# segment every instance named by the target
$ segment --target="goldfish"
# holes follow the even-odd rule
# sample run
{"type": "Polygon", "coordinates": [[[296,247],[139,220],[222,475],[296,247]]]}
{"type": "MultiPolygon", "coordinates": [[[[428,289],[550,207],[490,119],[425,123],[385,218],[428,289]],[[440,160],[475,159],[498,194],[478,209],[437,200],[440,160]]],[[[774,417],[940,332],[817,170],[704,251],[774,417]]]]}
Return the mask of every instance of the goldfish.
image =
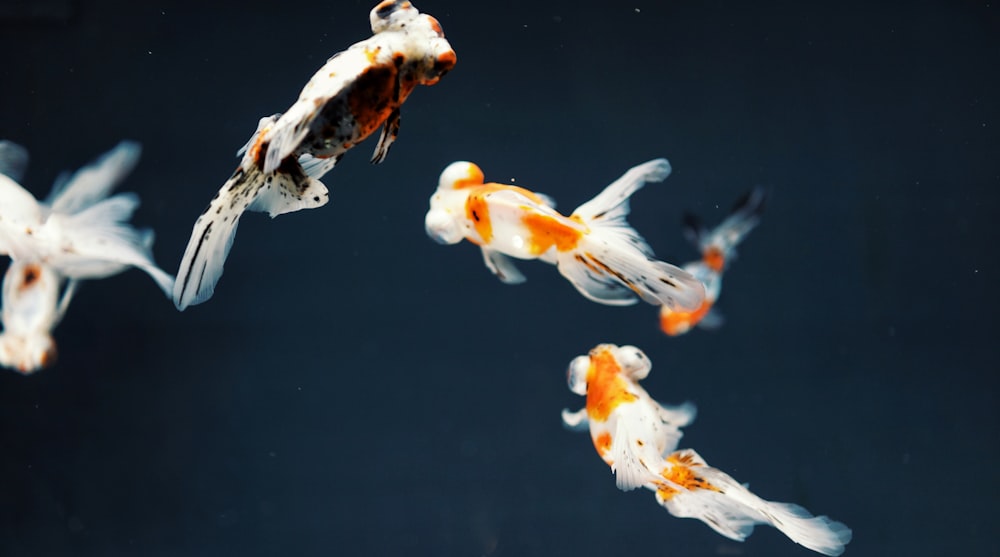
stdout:
{"type": "Polygon", "coordinates": [[[651,304],[682,310],[693,310],[701,305],[705,287],[693,275],[671,264],[657,260],[648,244],[626,221],[630,196],[648,182],[661,182],[671,173],[668,160],[660,158],[633,167],[592,199],[580,206],[568,217],[556,212],[551,198],[518,186],[485,182],[482,170],[471,162],[460,161],[450,164],[442,173],[425,218],[425,230],[432,239],[441,244],[455,244],[465,239],[480,247],[486,267],[505,284],[524,283],[525,278],[512,259],[535,259],[551,264],[586,298],[607,305],[630,305],[641,299],[651,304]]]}
{"type": "Polygon", "coordinates": [[[0,344],[0,365],[28,374],[51,365],[56,360],[56,345],[51,334],[64,315],[80,280],[106,278],[133,266],[145,271],[168,297],[173,287],[173,278],[154,263],[151,253],[153,234],[150,230],[137,230],[127,223],[140,201],[135,194],[124,193],[108,197],[111,191],[136,165],[140,152],[139,144],[126,141],[120,143],[108,153],[73,174],[60,177],[46,201],[40,202],[18,183],[27,167],[28,155],[24,148],[8,141],[0,141],[0,253],[13,259],[3,279],[0,344]]]}
{"type": "Polygon", "coordinates": [[[270,217],[325,205],[329,199],[329,190],[320,180],[349,150],[382,127],[371,163],[382,163],[400,130],[400,107],[418,85],[433,86],[456,65],[456,56],[436,18],[419,12],[409,1],[385,0],[370,11],[372,36],[331,57],[307,82],[295,103],[284,112],[261,118],[255,132],[239,153],[241,162],[196,222],[178,270],[173,299],[178,310],[207,301],[213,294],[230,251],[241,215],[248,210],[268,213],[270,217]]]}
{"type": "Polygon", "coordinates": [[[684,235],[694,244],[701,254],[701,259],[683,264],[682,268],[700,280],[705,288],[705,299],[695,311],[679,311],[664,305],[660,311],[660,328],[668,336],[677,336],[685,333],[697,326],[707,329],[715,329],[722,325],[724,319],[715,306],[721,292],[722,275],[736,255],[736,246],[740,244],[749,232],[758,225],[766,196],[763,188],[754,188],[739,200],[727,218],[712,230],[706,229],[697,217],[689,213],[684,216],[684,235]]]}
{"type": "Polygon", "coordinates": [[[79,282],[71,279],[66,287],[62,288],[63,278],[47,265],[34,261],[13,261],[4,276],[2,290],[2,309],[0,315],[3,330],[0,334],[0,365],[17,370],[23,374],[29,374],[54,364],[57,354],[56,344],[52,336],[53,330],[62,318],[79,282]]]}
{"type": "Polygon", "coordinates": [[[776,528],[796,543],[821,554],[833,556],[842,554],[853,533],[848,527],[825,516],[814,516],[799,505],[764,500],[721,470],[712,467],[693,449],[676,450],[682,435],[681,428],[690,424],[695,418],[695,406],[689,402],[675,406],[660,404],[638,383],[649,375],[652,365],[645,353],[636,347],[602,344],[571,361],[567,371],[568,386],[573,393],[587,397],[585,407],[575,412],[564,409],[562,415],[564,424],[571,429],[589,429],[593,444],[601,458],[611,467],[618,488],[624,491],[645,488],[653,492],[658,503],[674,516],[698,519],[729,539],[743,541],[751,534],[756,524],[767,524],[776,528]]]}
{"type": "Polygon", "coordinates": [[[137,164],[141,149],[137,142],[123,141],[106,154],[73,174],[61,176],[44,202],[40,202],[17,182],[27,164],[28,155],[25,149],[8,141],[0,141],[0,255],[8,255],[13,261],[34,261],[49,267],[60,276],[69,279],[100,279],[120,273],[130,267],[136,267],[147,273],[168,296],[173,288],[173,277],[154,264],[151,252],[153,231],[136,229],[127,223],[139,204],[138,196],[131,193],[109,194],[137,164]]]}

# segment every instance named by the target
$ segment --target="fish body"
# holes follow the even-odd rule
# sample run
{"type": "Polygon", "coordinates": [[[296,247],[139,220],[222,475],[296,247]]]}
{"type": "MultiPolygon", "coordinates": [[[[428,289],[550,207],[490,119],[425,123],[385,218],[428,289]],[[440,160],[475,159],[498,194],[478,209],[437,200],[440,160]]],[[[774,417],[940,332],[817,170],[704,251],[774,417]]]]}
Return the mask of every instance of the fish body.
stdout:
{"type": "Polygon", "coordinates": [[[660,328],[667,335],[676,336],[686,333],[696,326],[710,330],[720,327],[725,320],[715,306],[721,292],[722,278],[725,271],[736,257],[736,248],[758,224],[763,210],[766,194],[763,188],[754,188],[740,199],[727,217],[713,229],[706,229],[696,217],[690,214],[685,215],[684,232],[689,241],[700,251],[701,258],[683,265],[683,269],[695,276],[705,286],[705,297],[701,305],[692,311],[680,311],[664,305],[660,310],[660,328]]]}
{"type": "Polygon", "coordinates": [[[222,274],[224,264],[232,246],[240,217],[247,210],[269,213],[270,217],[327,204],[330,192],[320,180],[348,151],[380,128],[383,128],[371,162],[382,163],[400,130],[400,107],[418,85],[435,85],[454,65],[457,59],[436,18],[419,12],[409,1],[387,0],[377,5],[370,13],[372,36],[331,57],[307,82],[295,103],[283,112],[261,119],[251,139],[241,151],[242,161],[195,224],[179,268],[173,298],[178,310],[209,300],[222,274]]]}
{"type": "Polygon", "coordinates": [[[13,261],[4,276],[2,288],[2,308],[0,312],[0,322],[4,329],[0,334],[0,365],[13,369],[23,374],[30,374],[53,364],[57,356],[56,344],[52,337],[52,332],[60,320],[75,290],[76,281],[70,281],[66,289],[62,288],[63,279],[50,267],[36,261],[13,261]]]}
{"type": "Polygon", "coordinates": [[[572,361],[568,370],[568,383],[572,392],[586,397],[586,406],[575,412],[563,410],[563,422],[572,429],[588,429],[597,452],[612,469],[619,489],[628,491],[642,487],[654,492],[657,502],[675,516],[701,520],[722,535],[737,541],[744,541],[756,524],[770,524],[798,544],[825,555],[840,555],[853,535],[849,528],[824,516],[814,516],[798,505],[766,501],[722,471],[710,466],[692,449],[676,450],[682,435],[680,429],[693,421],[696,411],[690,402],[675,407],[658,403],[638,383],[649,374],[651,363],[646,355],[636,347],[602,344],[572,361]]]}
{"type": "Polygon", "coordinates": [[[551,264],[587,298],[608,305],[630,305],[641,299],[649,303],[679,309],[699,307],[704,295],[704,286],[687,272],[673,265],[657,260],[646,242],[625,220],[629,210],[629,197],[646,183],[663,181],[671,172],[667,159],[657,159],[632,168],[593,199],[580,206],[568,217],[557,212],[550,198],[519,186],[485,182],[482,170],[475,164],[463,161],[452,163],[443,171],[425,219],[425,231],[440,244],[456,244],[464,239],[480,247],[486,266],[504,283],[515,284],[526,280],[511,259],[537,259],[551,264]]]}

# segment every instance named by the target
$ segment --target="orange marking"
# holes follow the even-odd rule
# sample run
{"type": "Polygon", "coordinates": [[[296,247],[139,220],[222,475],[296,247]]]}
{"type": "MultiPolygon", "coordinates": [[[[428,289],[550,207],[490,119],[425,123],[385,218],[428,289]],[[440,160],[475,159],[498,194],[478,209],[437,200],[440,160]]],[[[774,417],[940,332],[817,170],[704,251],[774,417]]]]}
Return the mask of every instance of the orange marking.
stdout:
{"type": "Polygon", "coordinates": [[[443,30],[438,20],[432,16],[428,15],[427,14],[427,18],[430,24],[431,28],[439,37],[443,37],[443,30]]]}
{"type": "Polygon", "coordinates": [[[455,181],[452,185],[452,189],[460,189],[477,186],[480,186],[484,184],[484,175],[481,169],[476,164],[469,163],[468,168],[467,176],[455,181]]]}
{"type": "MultiPolygon", "coordinates": [[[[702,465],[694,462],[688,455],[679,455],[675,453],[667,457],[667,461],[670,465],[665,468],[660,474],[669,481],[687,490],[701,489],[718,492],[723,491],[697,474],[691,469],[702,465]]],[[[666,486],[665,487],[676,493],[676,491],[666,486]]]]}
{"type": "Polygon", "coordinates": [[[468,196],[466,203],[466,217],[471,221],[482,242],[488,244],[492,238],[492,225],[489,212],[489,207],[485,196],[493,190],[489,188],[481,188],[468,196]]]}
{"type": "Polygon", "coordinates": [[[541,255],[555,245],[557,251],[564,252],[574,250],[583,236],[583,232],[552,215],[537,212],[533,210],[528,210],[522,220],[523,224],[527,227],[530,232],[528,243],[530,252],[535,255],[541,255]]]}
{"type": "Polygon", "coordinates": [[[347,96],[347,103],[356,125],[352,140],[359,142],[367,137],[381,126],[392,112],[402,104],[417,84],[411,80],[400,81],[397,95],[396,87],[398,74],[395,64],[390,63],[373,65],[362,72],[351,86],[347,96]]]}
{"type": "Polygon", "coordinates": [[[604,432],[597,437],[593,439],[594,445],[599,454],[603,457],[610,449],[611,444],[612,440],[610,433],[604,432]]]}
{"type": "Polygon", "coordinates": [[[590,366],[587,376],[587,402],[586,406],[589,418],[595,421],[602,422],[607,421],[610,415],[620,404],[634,402],[638,397],[627,390],[629,384],[621,375],[621,368],[617,361],[608,348],[599,346],[590,352],[590,366]]]}
{"type": "Polygon", "coordinates": [[[41,268],[37,265],[29,265],[25,267],[22,284],[18,290],[23,291],[28,289],[41,277],[41,268]]]}
{"type": "Polygon", "coordinates": [[[721,249],[710,245],[703,254],[703,262],[713,271],[720,273],[724,270],[725,264],[725,256],[721,249]]]}
{"type": "Polygon", "coordinates": [[[265,139],[270,128],[269,127],[261,130],[253,144],[252,144],[248,150],[248,155],[253,162],[263,165],[263,155],[264,153],[262,148],[265,141],[265,139]]]}
{"type": "Polygon", "coordinates": [[[660,317],[660,326],[664,333],[670,336],[675,336],[685,333],[702,320],[709,311],[713,304],[706,300],[695,311],[691,312],[670,310],[667,306],[662,306],[660,317]]]}

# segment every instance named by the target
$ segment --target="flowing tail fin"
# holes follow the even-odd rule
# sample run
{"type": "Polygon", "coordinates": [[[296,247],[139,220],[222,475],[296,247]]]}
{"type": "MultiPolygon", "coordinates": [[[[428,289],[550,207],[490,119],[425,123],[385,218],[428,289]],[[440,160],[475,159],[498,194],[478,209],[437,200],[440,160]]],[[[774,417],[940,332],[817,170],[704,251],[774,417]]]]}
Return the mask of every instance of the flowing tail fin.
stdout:
{"type": "Polygon", "coordinates": [[[760,187],[755,187],[740,198],[734,206],[728,217],[712,230],[707,230],[696,216],[685,213],[683,225],[684,234],[700,251],[706,264],[718,272],[722,272],[726,265],[734,258],[737,245],[759,224],[760,216],[763,211],[766,198],[766,191],[760,187]]]}
{"type": "Polygon", "coordinates": [[[636,302],[636,296],[651,304],[692,310],[700,305],[704,297],[704,288],[700,282],[687,272],[673,265],[656,260],[649,245],[626,221],[629,210],[629,197],[648,182],[660,182],[670,174],[671,168],[667,159],[657,159],[632,168],[594,198],[576,209],[571,217],[585,224],[589,229],[574,249],[557,253],[557,264],[560,272],[588,299],[609,305],[628,305],[636,302]]]}
{"type": "Polygon", "coordinates": [[[272,173],[263,173],[256,163],[245,157],[244,162],[223,186],[197,221],[181,262],[173,290],[173,299],[177,309],[183,311],[186,307],[204,302],[210,298],[223,272],[223,266],[233,244],[240,217],[247,210],[265,212],[274,217],[286,213],[325,205],[329,198],[328,190],[321,182],[305,172],[296,159],[288,158],[272,173]]]}
{"type": "Polygon", "coordinates": [[[688,449],[673,453],[666,459],[670,464],[663,474],[670,483],[658,487],[656,494],[658,502],[674,516],[699,519],[721,534],[736,541],[742,541],[751,534],[755,524],[768,524],[776,528],[798,544],[824,555],[835,556],[842,554],[853,533],[846,525],[823,516],[814,516],[802,507],[794,504],[767,501],[757,496],[724,472],[709,466],[695,451],[688,449]]]}
{"type": "Polygon", "coordinates": [[[139,203],[138,195],[123,193],[95,202],[91,201],[89,206],[74,214],[53,214],[49,219],[50,223],[57,224],[64,232],[68,248],[58,255],[50,258],[49,263],[63,276],[76,279],[90,279],[107,277],[123,271],[130,265],[145,271],[169,297],[174,285],[173,277],[158,267],[153,260],[151,250],[154,236],[152,230],[138,230],[127,223],[139,203]]]}

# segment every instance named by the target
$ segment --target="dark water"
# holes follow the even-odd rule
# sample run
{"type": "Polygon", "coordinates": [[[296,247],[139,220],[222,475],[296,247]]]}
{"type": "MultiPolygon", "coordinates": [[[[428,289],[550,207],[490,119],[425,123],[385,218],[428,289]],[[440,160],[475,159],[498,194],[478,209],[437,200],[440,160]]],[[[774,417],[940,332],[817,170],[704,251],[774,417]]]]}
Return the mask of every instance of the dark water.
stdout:
{"type": "MultiPolygon", "coordinates": [[[[369,166],[370,139],[326,177],[333,200],[324,208],[279,217],[246,215],[216,296],[180,314],[138,270],[83,286],[58,331],[61,362],[32,377],[0,373],[0,551],[1,555],[574,555],[809,555],[773,529],[762,527],[744,544],[729,542],[698,522],[673,518],[646,492],[620,493],[586,436],[563,430],[558,412],[583,402],[565,388],[565,366],[598,342],[636,344],[654,360],[646,388],[663,402],[696,401],[701,412],[682,442],[768,499],[796,502],[855,529],[846,555],[997,555],[998,456],[996,187],[1000,186],[1000,6],[992,2],[770,3],[428,2],[416,6],[440,19],[460,62],[438,86],[418,89],[404,107],[401,136],[384,165],[369,166]],[[517,183],[553,195],[565,211],[586,200],[630,166],[660,155],[672,160],[673,176],[636,194],[630,220],[665,260],[681,263],[696,257],[679,232],[683,209],[716,223],[744,190],[760,184],[772,192],[767,211],[726,278],[719,306],[728,319],[723,329],[668,339],[658,331],[653,307],[609,308],[585,301],[549,265],[525,263],[526,285],[505,287],[486,271],[474,246],[439,247],[424,236],[423,217],[440,171],[453,159],[475,160],[492,180],[517,183]]],[[[368,3],[214,3],[44,0],[1,4],[0,135],[27,146],[33,156],[25,186],[41,197],[61,170],[77,168],[125,137],[143,142],[143,160],[122,189],[139,192],[144,203],[134,222],[157,230],[156,259],[167,271],[175,271],[194,220],[237,163],[235,155],[261,116],[284,110],[327,56],[368,35],[368,3]]]]}

